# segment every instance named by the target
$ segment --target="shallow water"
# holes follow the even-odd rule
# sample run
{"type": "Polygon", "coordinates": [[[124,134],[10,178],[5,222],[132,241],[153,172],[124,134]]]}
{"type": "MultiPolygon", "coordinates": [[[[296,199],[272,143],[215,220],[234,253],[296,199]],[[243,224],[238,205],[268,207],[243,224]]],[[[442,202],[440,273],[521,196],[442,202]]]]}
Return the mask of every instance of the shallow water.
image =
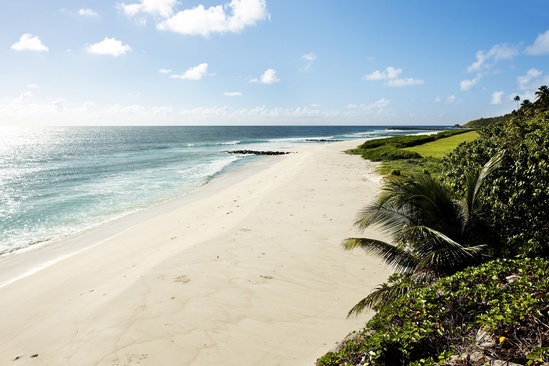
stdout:
{"type": "Polygon", "coordinates": [[[10,253],[41,243],[71,235],[186,194],[209,181],[218,174],[231,171],[262,158],[250,155],[228,154],[227,150],[291,150],[304,144],[325,143],[317,140],[347,140],[426,132],[425,128],[399,130],[376,126],[292,126],[200,127],[184,126],[178,127],[70,127],[0,128],[0,254],[10,253]]]}

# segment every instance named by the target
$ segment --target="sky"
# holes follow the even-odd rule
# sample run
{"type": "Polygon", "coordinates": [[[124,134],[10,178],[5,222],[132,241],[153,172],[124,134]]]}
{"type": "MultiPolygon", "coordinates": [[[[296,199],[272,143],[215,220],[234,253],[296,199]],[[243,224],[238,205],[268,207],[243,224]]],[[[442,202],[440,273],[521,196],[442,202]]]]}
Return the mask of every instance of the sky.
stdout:
{"type": "Polygon", "coordinates": [[[393,125],[456,125],[475,119],[506,114],[517,108],[515,97],[535,101],[535,92],[541,85],[549,85],[549,0],[141,0],[0,0],[0,125],[393,125]]]}

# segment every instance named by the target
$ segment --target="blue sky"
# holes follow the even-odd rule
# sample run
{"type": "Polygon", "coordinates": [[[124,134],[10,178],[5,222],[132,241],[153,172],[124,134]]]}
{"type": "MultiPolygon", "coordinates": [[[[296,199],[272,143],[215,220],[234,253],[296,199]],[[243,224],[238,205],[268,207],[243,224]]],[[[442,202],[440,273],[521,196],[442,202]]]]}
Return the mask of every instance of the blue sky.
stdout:
{"type": "Polygon", "coordinates": [[[2,0],[0,4],[0,125],[225,125],[229,124],[284,125],[451,125],[482,117],[501,115],[516,109],[515,96],[533,101],[540,85],[549,85],[549,0],[338,0],[127,0],[119,1],[73,0],[2,0]]]}

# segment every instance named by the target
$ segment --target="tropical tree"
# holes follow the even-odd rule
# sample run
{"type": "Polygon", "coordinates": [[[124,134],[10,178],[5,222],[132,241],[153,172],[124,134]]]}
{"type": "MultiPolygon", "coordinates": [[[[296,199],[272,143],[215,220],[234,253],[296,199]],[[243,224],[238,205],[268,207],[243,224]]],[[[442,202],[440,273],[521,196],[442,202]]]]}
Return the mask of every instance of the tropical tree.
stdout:
{"type": "Polygon", "coordinates": [[[549,108],[549,89],[546,85],[539,87],[538,91],[535,92],[536,96],[536,100],[535,103],[539,112],[546,110],[549,108]]]}
{"type": "Polygon", "coordinates": [[[479,219],[479,206],[480,190],[488,175],[500,165],[504,154],[501,150],[483,168],[467,175],[466,196],[461,200],[456,200],[452,190],[428,174],[424,174],[404,179],[393,177],[388,179],[380,195],[362,211],[355,225],[362,230],[372,226],[380,228],[391,242],[368,238],[348,238],[342,244],[345,249],[349,250],[360,247],[368,253],[380,257],[386,264],[394,269],[395,275],[391,276],[388,282],[375,289],[349,311],[348,315],[357,314],[367,308],[379,309],[391,302],[412,288],[429,284],[440,278],[451,275],[469,266],[486,260],[482,233],[486,231],[479,219]]]}
{"type": "Polygon", "coordinates": [[[517,111],[519,107],[519,103],[521,99],[519,95],[516,95],[514,98],[514,100],[517,104],[517,111]]]}
{"type": "Polygon", "coordinates": [[[525,116],[531,116],[533,113],[533,104],[530,100],[526,99],[521,103],[520,112],[525,116]]]}

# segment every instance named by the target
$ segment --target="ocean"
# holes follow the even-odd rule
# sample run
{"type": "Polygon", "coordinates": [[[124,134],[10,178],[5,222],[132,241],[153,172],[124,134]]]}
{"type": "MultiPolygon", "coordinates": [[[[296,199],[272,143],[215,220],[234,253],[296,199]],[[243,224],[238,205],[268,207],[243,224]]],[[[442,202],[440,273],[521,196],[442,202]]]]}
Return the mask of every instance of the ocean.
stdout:
{"type": "Polygon", "coordinates": [[[357,145],[365,139],[396,135],[422,133],[439,127],[422,127],[352,126],[245,126],[204,127],[182,126],[178,127],[51,127],[17,128],[0,127],[0,255],[26,250],[34,246],[63,238],[185,195],[205,184],[216,176],[234,171],[266,157],[254,155],[228,154],[230,150],[289,151],[300,146],[339,140],[357,140],[357,145]]]}

